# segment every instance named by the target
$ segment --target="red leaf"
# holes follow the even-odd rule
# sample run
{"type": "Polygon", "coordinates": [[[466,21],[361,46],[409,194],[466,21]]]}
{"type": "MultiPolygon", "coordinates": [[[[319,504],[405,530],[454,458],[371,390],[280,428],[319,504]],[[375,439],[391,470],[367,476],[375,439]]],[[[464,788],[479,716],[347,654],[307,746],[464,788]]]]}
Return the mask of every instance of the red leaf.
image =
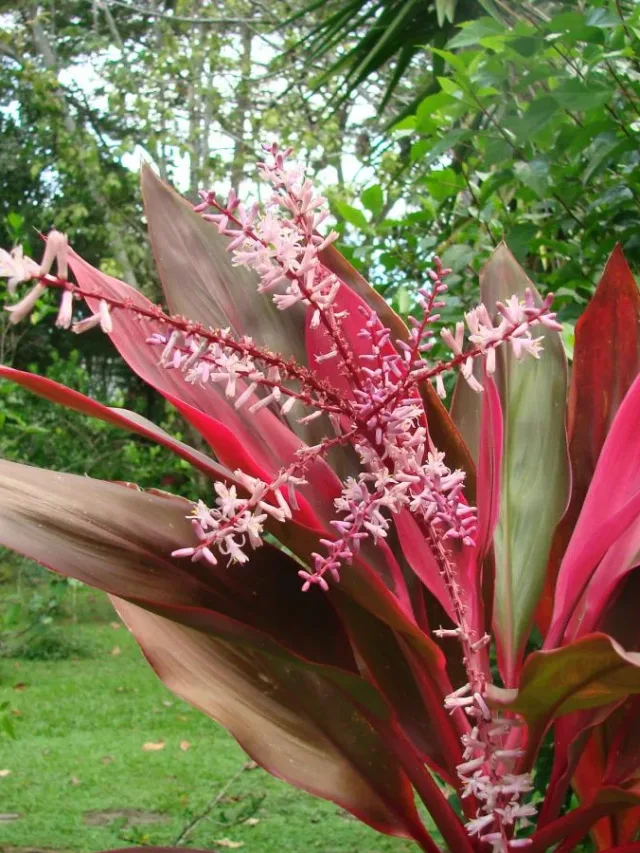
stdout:
{"type": "MultiPolygon", "coordinates": [[[[558,573],[552,622],[544,646],[550,648],[560,643],[583,593],[587,595],[587,602],[575,618],[580,619],[586,606],[591,624],[608,604],[617,582],[638,562],[632,559],[639,546],[636,520],[640,517],[640,432],[637,427],[640,416],[640,377],[633,384],[619,408],[601,451],[587,495],[558,573]],[[602,565],[607,574],[600,571],[599,565],[604,558],[602,565]]],[[[572,634],[576,633],[580,622],[573,625],[572,634]]]]}
{"type": "Polygon", "coordinates": [[[640,295],[633,275],[626,262],[620,245],[616,245],[609,259],[594,295],[575,327],[575,341],[568,413],[568,436],[572,475],[572,490],[570,504],[557,530],[548,569],[545,596],[538,614],[542,630],[546,631],[550,623],[554,588],[559,566],[584,502],[601,450],[619,406],[640,370],[640,295]]]}
{"type": "Polygon", "coordinates": [[[355,667],[348,640],[326,597],[320,593],[301,597],[297,562],[267,543],[254,552],[248,563],[229,568],[170,558],[171,551],[193,543],[194,535],[188,520],[189,503],[177,497],[159,497],[90,478],[52,472],[0,460],[0,543],[64,574],[202,630],[225,631],[231,637],[253,636],[259,644],[271,639],[303,658],[323,660],[352,671],[355,667]]]}

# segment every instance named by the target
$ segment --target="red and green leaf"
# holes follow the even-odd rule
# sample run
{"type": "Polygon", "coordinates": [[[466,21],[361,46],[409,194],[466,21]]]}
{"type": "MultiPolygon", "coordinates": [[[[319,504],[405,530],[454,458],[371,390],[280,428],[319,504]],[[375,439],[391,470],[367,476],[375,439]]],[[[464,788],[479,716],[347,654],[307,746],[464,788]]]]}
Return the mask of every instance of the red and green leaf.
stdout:
{"type": "MultiPolygon", "coordinates": [[[[542,590],[553,532],[566,507],[569,488],[569,476],[565,430],[567,370],[563,346],[558,332],[539,327],[544,342],[541,359],[518,363],[507,345],[499,348],[495,378],[501,396],[504,421],[504,437],[501,479],[500,514],[494,538],[495,566],[494,629],[502,675],[507,686],[516,684],[523,650],[542,590]]],[[[516,293],[522,299],[528,287],[535,293],[534,287],[505,245],[501,244],[495,251],[481,274],[481,294],[483,303],[490,307],[516,293]]]]}
{"type": "Polygon", "coordinates": [[[549,725],[557,718],[578,711],[601,708],[640,692],[640,653],[626,651],[609,636],[602,634],[591,634],[558,649],[534,652],[528,656],[523,667],[518,690],[505,690],[489,687],[489,697],[496,706],[522,715],[528,724],[527,762],[531,762],[549,725]]]}

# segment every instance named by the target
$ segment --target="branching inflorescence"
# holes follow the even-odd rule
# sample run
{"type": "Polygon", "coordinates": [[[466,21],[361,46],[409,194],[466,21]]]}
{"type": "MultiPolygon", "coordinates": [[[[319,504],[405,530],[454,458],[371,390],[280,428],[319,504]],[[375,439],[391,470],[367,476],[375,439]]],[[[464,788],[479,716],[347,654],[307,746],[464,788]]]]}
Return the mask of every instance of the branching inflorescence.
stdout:
{"type": "MultiPolygon", "coordinates": [[[[350,444],[359,455],[362,470],[344,481],[341,494],[335,501],[334,538],[323,538],[310,566],[299,571],[303,591],[315,585],[326,591],[358,553],[364,540],[378,541],[388,536],[395,513],[410,512],[432,550],[450,598],[456,627],[434,632],[459,640],[469,681],[446,698],[446,708],[463,716],[463,761],[458,767],[462,797],[473,796],[479,809],[466,828],[497,852],[526,846],[529,840],[513,838],[516,825],[523,825],[536,809],[520,800],[532,788],[529,774],[516,772],[521,751],[512,735],[518,720],[490,712],[484,697],[490,680],[486,652],[489,636],[478,636],[469,622],[465,585],[457,573],[455,553],[475,545],[477,513],[464,497],[464,472],[448,468],[444,455],[431,443],[419,383],[431,381],[440,397],[445,397],[444,373],[457,368],[474,391],[484,390],[473,365],[480,361],[487,375],[494,373],[498,347],[509,346],[516,358],[539,356],[541,339],[532,336],[534,326],[559,329],[548,298],[538,305],[529,291],[522,302],[515,296],[497,306],[497,323],[484,304],[469,312],[454,330],[440,333],[452,355],[449,361],[431,363],[426,359],[434,345],[433,327],[446,292],[447,270],[436,257],[428,284],[417,292],[420,317],[411,317],[408,339],[391,341],[390,333],[371,309],[359,306],[363,352],[355,352],[343,327],[348,315],[340,296],[342,283],[322,262],[322,253],[337,237],[335,231],[321,237],[317,230],[327,220],[326,202],[286,152],[273,145],[266,148],[266,160],[258,167],[273,191],[263,210],[257,204],[247,209],[232,191],[223,204],[213,192],[204,192],[196,211],[228,238],[234,264],[254,269],[259,278],[258,292],[268,294],[280,311],[304,305],[310,329],[321,330],[327,349],[313,354],[314,364],[303,366],[263,348],[248,337],[237,338],[228,330],[206,329],[157,309],[146,313],[162,322],[165,332],[153,334],[145,343],[157,349],[162,367],[181,373],[188,384],[220,385],[237,410],[247,407],[250,414],[270,405],[281,417],[294,417],[302,424],[327,415],[327,435],[317,446],[305,448],[268,483],[239,470],[234,472],[243,494],[233,485],[215,483],[215,506],[195,503],[191,516],[198,543],[175,550],[173,556],[217,563],[221,555],[231,562],[247,562],[250,550],[261,546],[268,517],[285,524],[298,508],[296,489],[304,484],[307,466],[337,444],[350,444]],[[343,394],[318,374],[318,364],[347,378],[353,394],[343,394]],[[464,349],[465,325],[470,346],[464,349]]],[[[35,281],[32,291],[8,310],[14,323],[25,317],[49,286],[63,289],[57,325],[80,333],[97,325],[110,334],[118,310],[144,314],[146,310],[100,293],[86,293],[67,280],[67,240],[56,230],[49,235],[42,264],[38,265],[18,251],[0,254],[0,274],[8,276],[10,293],[22,281],[35,281]],[[73,323],[73,305],[76,295],[97,299],[98,310],[90,316],[73,323]],[[50,274],[55,259],[58,276],[50,274]]]]}

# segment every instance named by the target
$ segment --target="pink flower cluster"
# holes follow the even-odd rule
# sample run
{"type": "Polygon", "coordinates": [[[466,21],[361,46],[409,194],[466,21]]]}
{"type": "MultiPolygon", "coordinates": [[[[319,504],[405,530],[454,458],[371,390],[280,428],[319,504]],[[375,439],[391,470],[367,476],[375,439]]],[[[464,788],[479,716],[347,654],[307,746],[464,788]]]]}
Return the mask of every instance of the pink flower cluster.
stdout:
{"type": "Polygon", "coordinates": [[[259,293],[273,293],[273,301],[279,309],[284,310],[298,303],[313,304],[316,309],[312,323],[319,324],[321,310],[331,317],[330,309],[340,286],[339,278],[324,269],[319,259],[319,253],[338,238],[338,234],[331,231],[327,237],[319,237],[317,230],[330,214],[325,209],[326,199],[317,192],[299,165],[286,162],[292,150],[278,151],[278,145],[264,146],[272,161],[258,164],[261,176],[271,184],[273,192],[262,213],[257,203],[247,209],[231,190],[224,207],[220,208],[213,192],[201,192],[202,203],[195,208],[207,220],[216,224],[219,232],[230,238],[229,250],[233,252],[235,263],[255,270],[260,277],[259,293]],[[205,212],[213,205],[221,211],[214,214],[205,212]]]}
{"type": "Polygon", "coordinates": [[[280,490],[285,485],[292,487],[303,483],[304,479],[283,473],[274,483],[268,484],[237,469],[235,475],[239,483],[249,494],[248,498],[238,498],[236,486],[217,482],[213,485],[217,496],[214,508],[209,508],[201,500],[194,506],[191,516],[193,528],[200,542],[197,546],[178,549],[171,554],[175,557],[191,557],[192,561],[204,559],[213,565],[218,564],[213,548],[232,562],[244,563],[249,559],[245,550],[247,544],[256,549],[261,545],[265,522],[269,515],[282,523],[292,518],[291,508],[280,490]]]}
{"type": "Polygon", "coordinates": [[[530,839],[510,839],[510,830],[529,825],[529,818],[535,816],[537,811],[534,805],[521,803],[520,798],[532,790],[533,786],[530,773],[514,774],[514,765],[523,754],[523,749],[509,744],[509,736],[518,725],[518,720],[495,715],[488,707],[481,693],[473,690],[472,685],[468,683],[445,698],[445,707],[453,711],[460,708],[473,720],[473,727],[460,738],[464,747],[463,762],[457,766],[458,774],[463,784],[462,797],[474,796],[479,804],[476,816],[466,824],[469,835],[478,835],[481,840],[491,844],[493,853],[506,853],[510,849],[524,848],[530,844],[530,839]]]}

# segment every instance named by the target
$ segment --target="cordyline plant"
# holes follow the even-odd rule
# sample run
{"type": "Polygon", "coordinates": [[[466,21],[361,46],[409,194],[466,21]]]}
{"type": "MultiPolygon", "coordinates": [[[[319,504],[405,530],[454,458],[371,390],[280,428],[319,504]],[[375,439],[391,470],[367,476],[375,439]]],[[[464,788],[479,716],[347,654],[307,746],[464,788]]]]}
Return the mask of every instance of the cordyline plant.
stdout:
{"type": "Polygon", "coordinates": [[[264,209],[205,193],[195,211],[145,167],[143,186],[150,235],[169,311],[82,261],[59,232],[49,234],[41,265],[15,251],[1,255],[10,290],[31,280],[31,292],[7,308],[15,322],[27,315],[46,288],[61,291],[58,325],[79,333],[99,325],[134,371],[174,405],[214,451],[215,460],[168,435],[137,414],[103,405],[42,377],[3,367],[1,375],[57,403],[130,429],[169,448],[211,478],[213,490],[195,503],[163,493],[0,462],[0,542],[54,570],[104,590],[167,687],[226,726],[252,758],[274,775],[341,806],[381,832],[413,839],[422,851],[568,853],[590,833],[599,851],[640,852],[640,666],[639,587],[640,539],[640,298],[621,251],[615,248],[592,302],[577,326],[571,384],[550,296],[542,300],[504,245],[496,250],[481,276],[481,305],[441,336],[452,355],[445,363],[429,358],[448,271],[436,259],[408,328],[334,249],[335,234],[321,235],[326,203],[296,165],[274,145],[259,168],[272,193],[264,209]],[[535,791],[537,758],[547,735],[553,736],[553,769],[544,791],[535,791]],[[459,371],[450,416],[441,402],[446,371],[459,371]],[[437,830],[428,831],[414,803],[418,795],[437,830]],[[74,303],[83,300],[91,313],[73,322],[74,303]],[[566,812],[570,788],[580,804],[566,812]]]}

